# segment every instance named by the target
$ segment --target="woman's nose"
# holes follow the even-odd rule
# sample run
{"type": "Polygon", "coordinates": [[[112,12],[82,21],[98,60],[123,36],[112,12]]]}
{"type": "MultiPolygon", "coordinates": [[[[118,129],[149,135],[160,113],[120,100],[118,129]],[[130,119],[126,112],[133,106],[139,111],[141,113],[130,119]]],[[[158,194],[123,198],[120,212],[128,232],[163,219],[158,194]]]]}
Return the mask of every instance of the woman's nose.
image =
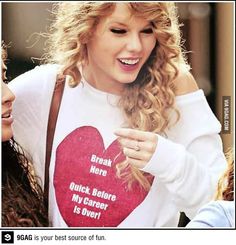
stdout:
{"type": "Polygon", "coordinates": [[[130,52],[137,53],[141,52],[143,47],[142,46],[142,41],[139,35],[137,34],[134,34],[130,35],[130,36],[127,41],[127,50],[130,52]]]}
{"type": "Polygon", "coordinates": [[[15,99],[15,95],[13,93],[8,87],[5,83],[3,83],[2,96],[2,103],[6,103],[13,102],[15,99]]]}

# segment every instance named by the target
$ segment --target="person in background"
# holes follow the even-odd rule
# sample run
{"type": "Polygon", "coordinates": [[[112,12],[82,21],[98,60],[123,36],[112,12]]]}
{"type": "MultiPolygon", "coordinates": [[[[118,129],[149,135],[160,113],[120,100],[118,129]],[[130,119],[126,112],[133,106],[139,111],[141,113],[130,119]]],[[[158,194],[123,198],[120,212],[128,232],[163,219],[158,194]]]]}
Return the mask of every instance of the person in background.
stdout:
{"type": "Polygon", "coordinates": [[[48,34],[46,59],[46,64],[25,73],[13,80],[10,85],[16,96],[13,113],[19,119],[14,124],[16,138],[33,159],[37,175],[44,181],[43,186],[46,186],[45,164],[48,118],[57,77],[65,78],[65,83],[54,134],[49,171],[49,219],[53,227],[177,227],[180,213],[184,212],[189,218],[193,218],[200,207],[209,201],[214,192],[217,181],[226,164],[219,133],[221,129],[221,125],[211,110],[203,92],[196,84],[184,55],[175,4],[171,2],[127,2],[123,3],[101,2],[62,2],[54,5],[53,11],[55,19],[48,34]]]}
{"type": "Polygon", "coordinates": [[[187,228],[223,228],[235,228],[235,212],[234,189],[234,157],[232,149],[226,153],[228,163],[228,167],[227,169],[219,180],[215,200],[210,202],[202,207],[198,212],[196,216],[188,223],[187,228]]]}
{"type": "Polygon", "coordinates": [[[6,46],[2,42],[2,78],[1,87],[2,95],[1,99],[2,103],[1,117],[2,155],[1,161],[2,165],[1,171],[2,183],[1,224],[2,227],[34,227],[49,226],[43,199],[42,190],[35,180],[32,170],[32,166],[30,162],[26,157],[21,147],[17,144],[13,138],[12,123],[13,123],[12,110],[12,106],[15,99],[15,96],[7,85],[6,70],[7,68],[4,62],[6,62],[7,56],[6,46]]]}

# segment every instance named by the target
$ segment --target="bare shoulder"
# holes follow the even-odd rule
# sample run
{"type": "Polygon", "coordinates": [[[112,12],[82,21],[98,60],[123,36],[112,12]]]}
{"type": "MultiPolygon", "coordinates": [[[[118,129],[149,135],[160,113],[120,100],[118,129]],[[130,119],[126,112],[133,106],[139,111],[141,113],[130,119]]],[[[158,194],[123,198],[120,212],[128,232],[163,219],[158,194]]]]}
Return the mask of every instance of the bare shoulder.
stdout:
{"type": "Polygon", "coordinates": [[[186,69],[180,69],[179,72],[178,76],[176,78],[173,82],[173,86],[174,90],[176,96],[181,95],[182,95],[193,92],[199,89],[199,88],[191,72],[186,69]]]}

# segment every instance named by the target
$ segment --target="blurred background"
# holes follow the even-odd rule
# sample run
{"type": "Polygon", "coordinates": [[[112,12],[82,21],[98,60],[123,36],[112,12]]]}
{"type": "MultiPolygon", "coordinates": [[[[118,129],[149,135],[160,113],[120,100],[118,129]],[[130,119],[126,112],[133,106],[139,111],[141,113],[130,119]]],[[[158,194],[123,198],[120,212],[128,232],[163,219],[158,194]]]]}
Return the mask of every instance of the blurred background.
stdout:
{"type": "MultiPolygon", "coordinates": [[[[234,146],[234,77],[234,13],[234,2],[190,2],[178,2],[177,5],[179,12],[180,21],[183,25],[181,28],[185,48],[188,52],[187,57],[192,68],[192,72],[200,88],[204,90],[207,99],[213,111],[223,126],[221,134],[225,152],[230,146],[234,146]]],[[[44,52],[44,44],[45,40],[41,37],[38,41],[38,36],[33,34],[46,32],[52,18],[50,12],[52,8],[52,3],[46,2],[6,2],[1,4],[2,8],[2,39],[12,47],[8,49],[9,55],[8,76],[11,80],[16,76],[30,69],[39,64],[39,60],[33,58],[40,58],[44,52]]]]}

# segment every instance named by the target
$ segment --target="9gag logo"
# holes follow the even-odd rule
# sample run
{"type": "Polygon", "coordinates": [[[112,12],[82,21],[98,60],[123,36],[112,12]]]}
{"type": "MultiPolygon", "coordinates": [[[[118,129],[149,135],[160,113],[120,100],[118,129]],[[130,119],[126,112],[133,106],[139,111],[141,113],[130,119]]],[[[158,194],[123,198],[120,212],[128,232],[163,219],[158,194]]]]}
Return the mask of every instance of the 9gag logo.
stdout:
{"type": "Polygon", "coordinates": [[[12,244],[14,243],[14,232],[12,231],[2,231],[2,235],[1,240],[2,244],[7,244],[5,243],[12,244]]]}

